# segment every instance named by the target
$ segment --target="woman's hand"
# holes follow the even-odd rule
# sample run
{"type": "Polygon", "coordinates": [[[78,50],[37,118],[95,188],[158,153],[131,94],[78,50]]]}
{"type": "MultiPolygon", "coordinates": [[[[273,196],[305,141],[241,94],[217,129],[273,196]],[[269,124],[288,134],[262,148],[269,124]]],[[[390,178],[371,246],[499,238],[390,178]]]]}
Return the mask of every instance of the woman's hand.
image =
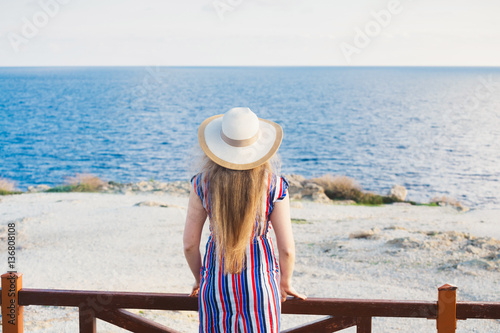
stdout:
{"type": "Polygon", "coordinates": [[[199,282],[195,282],[195,284],[193,286],[192,293],[191,291],[190,297],[198,297],[199,293],[200,282],[199,284],[199,282]]]}
{"type": "Polygon", "coordinates": [[[286,284],[281,284],[280,288],[281,290],[281,301],[284,302],[285,302],[288,295],[304,300],[307,298],[306,296],[297,292],[293,286],[286,284]]]}

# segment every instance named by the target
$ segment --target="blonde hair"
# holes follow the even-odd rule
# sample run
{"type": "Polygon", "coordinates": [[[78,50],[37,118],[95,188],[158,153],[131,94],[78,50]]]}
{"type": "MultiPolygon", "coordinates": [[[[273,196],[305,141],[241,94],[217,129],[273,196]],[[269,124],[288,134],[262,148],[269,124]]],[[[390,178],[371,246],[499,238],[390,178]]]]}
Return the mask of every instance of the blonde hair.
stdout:
{"type": "Polygon", "coordinates": [[[268,161],[260,166],[249,170],[233,170],[220,166],[207,158],[203,170],[208,180],[210,218],[213,235],[216,245],[219,262],[223,262],[224,274],[238,274],[244,269],[246,262],[245,252],[257,223],[261,223],[265,219],[263,210],[268,177],[271,171],[271,163],[268,161]]]}

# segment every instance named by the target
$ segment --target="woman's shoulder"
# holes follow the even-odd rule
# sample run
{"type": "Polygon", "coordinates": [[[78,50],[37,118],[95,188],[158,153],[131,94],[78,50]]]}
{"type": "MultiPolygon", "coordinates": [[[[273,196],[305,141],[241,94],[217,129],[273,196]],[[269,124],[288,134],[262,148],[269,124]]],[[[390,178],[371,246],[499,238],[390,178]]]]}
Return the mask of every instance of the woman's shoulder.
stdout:
{"type": "Polygon", "coordinates": [[[200,172],[195,174],[191,177],[190,181],[192,184],[197,182],[206,181],[207,179],[207,173],[205,172],[200,172]]]}
{"type": "Polygon", "coordinates": [[[204,194],[206,190],[207,186],[207,179],[205,174],[201,172],[192,176],[190,181],[192,190],[194,190],[203,201],[204,198],[204,194]]]}
{"type": "Polygon", "coordinates": [[[288,187],[289,183],[289,182],[285,175],[274,173],[270,173],[270,176],[271,184],[278,184],[281,182],[287,185],[288,187]]]}
{"type": "Polygon", "coordinates": [[[192,184],[196,181],[200,179],[202,177],[202,173],[200,173],[202,172],[198,173],[192,176],[190,180],[190,181],[192,184]]]}
{"type": "Polygon", "coordinates": [[[287,178],[285,177],[287,176],[281,175],[280,177],[282,182],[287,185],[285,186],[287,187],[289,186],[289,182],[287,178]]]}
{"type": "Polygon", "coordinates": [[[288,192],[289,182],[285,176],[272,173],[270,178],[271,180],[269,190],[270,190],[270,194],[273,199],[273,201],[280,201],[284,199],[288,192]]]}

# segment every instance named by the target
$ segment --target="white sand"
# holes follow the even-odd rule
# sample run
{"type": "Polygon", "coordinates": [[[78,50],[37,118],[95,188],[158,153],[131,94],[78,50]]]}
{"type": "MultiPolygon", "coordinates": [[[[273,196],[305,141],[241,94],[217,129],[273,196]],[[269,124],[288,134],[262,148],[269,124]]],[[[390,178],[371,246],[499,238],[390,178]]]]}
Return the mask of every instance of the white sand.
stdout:
{"type": "MultiPolygon", "coordinates": [[[[499,210],[459,212],[447,207],[386,206],[380,207],[342,206],[303,202],[293,204],[292,217],[307,220],[302,224],[293,223],[297,250],[296,268],[294,282],[296,288],[311,297],[429,300],[437,300],[437,287],[446,283],[458,285],[458,300],[489,301],[500,301],[500,263],[498,257],[498,243],[486,237],[500,238],[499,210]],[[350,239],[349,234],[368,230],[376,228],[373,239],[350,239]],[[450,231],[469,233],[479,239],[467,239],[461,233],[445,234],[450,231]],[[386,243],[397,238],[403,238],[392,245],[386,243]]],[[[193,279],[183,256],[182,247],[182,232],[188,198],[161,194],[32,193],[19,195],[0,197],[0,234],[4,232],[7,223],[15,221],[18,229],[17,271],[23,273],[23,287],[28,288],[40,288],[189,293],[193,279]],[[154,201],[175,206],[172,207],[139,207],[134,204],[142,201],[154,201]]],[[[25,332],[78,332],[78,313],[76,308],[44,307],[29,306],[24,309],[25,332]]],[[[423,319],[373,318],[373,332],[435,332],[435,321],[423,319]]],[[[144,316],[184,332],[197,332],[197,312],[142,311],[144,316]]],[[[458,332],[500,332],[500,321],[488,320],[458,321],[458,332]]],[[[282,327],[287,328],[315,318],[306,316],[282,316],[282,327]]],[[[124,332],[114,326],[98,321],[98,332],[124,332]]],[[[1,251],[0,261],[7,272],[7,251],[1,251]]],[[[355,327],[344,331],[355,332],[355,327]]]]}

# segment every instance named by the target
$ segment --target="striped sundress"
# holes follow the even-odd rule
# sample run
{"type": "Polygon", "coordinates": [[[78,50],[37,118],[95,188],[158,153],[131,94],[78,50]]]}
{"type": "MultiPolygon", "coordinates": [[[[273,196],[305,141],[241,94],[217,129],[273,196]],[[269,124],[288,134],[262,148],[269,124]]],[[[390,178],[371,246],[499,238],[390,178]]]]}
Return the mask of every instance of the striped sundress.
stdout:
{"type": "MultiPolygon", "coordinates": [[[[201,278],[199,294],[199,313],[200,323],[199,332],[242,332],[246,333],[257,332],[279,332],[280,326],[281,301],[278,262],[275,256],[270,233],[272,226],[269,220],[275,202],[285,199],[289,182],[284,178],[269,174],[265,205],[266,215],[265,223],[260,225],[256,223],[252,239],[246,249],[246,266],[240,274],[223,274],[217,256],[211,226],[201,271],[201,278]]],[[[210,216],[207,178],[200,174],[196,174],[191,180],[194,189],[202,201],[203,206],[210,216]]]]}

